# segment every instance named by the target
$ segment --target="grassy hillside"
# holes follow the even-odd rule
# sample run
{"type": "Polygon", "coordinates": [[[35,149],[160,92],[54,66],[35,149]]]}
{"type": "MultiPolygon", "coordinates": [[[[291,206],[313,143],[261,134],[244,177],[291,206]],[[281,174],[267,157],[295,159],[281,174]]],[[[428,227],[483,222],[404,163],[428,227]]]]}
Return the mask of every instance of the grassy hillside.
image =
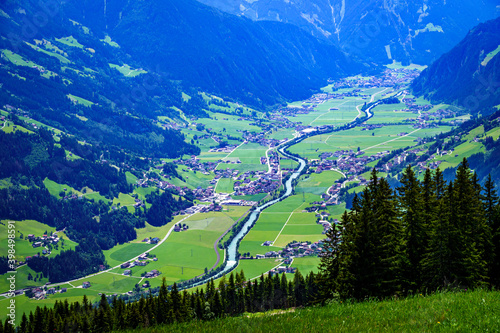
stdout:
{"type": "Polygon", "coordinates": [[[380,332],[392,331],[407,332],[411,331],[420,332],[434,331],[439,332],[495,332],[500,330],[500,292],[490,292],[483,290],[479,290],[471,292],[444,292],[425,297],[420,294],[409,298],[384,301],[370,301],[359,303],[349,303],[335,302],[323,307],[296,309],[255,314],[246,314],[239,317],[220,319],[208,322],[193,322],[166,326],[150,329],[135,330],[134,332],[183,332],[187,331],[220,332],[299,332],[303,331],[312,332],[380,332]]]}

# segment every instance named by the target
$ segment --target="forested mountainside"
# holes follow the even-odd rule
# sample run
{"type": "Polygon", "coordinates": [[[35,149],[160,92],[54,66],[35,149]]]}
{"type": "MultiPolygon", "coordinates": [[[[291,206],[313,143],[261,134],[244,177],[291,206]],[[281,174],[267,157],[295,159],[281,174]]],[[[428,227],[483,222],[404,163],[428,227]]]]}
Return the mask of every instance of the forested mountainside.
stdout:
{"type": "Polygon", "coordinates": [[[263,106],[287,100],[306,98],[329,78],[363,71],[360,65],[349,59],[331,43],[322,42],[295,26],[273,22],[257,22],[227,14],[193,0],[180,0],[129,2],[113,0],[96,3],[69,1],[64,10],[67,16],[87,25],[99,34],[108,33],[129,54],[169,78],[183,81],[188,84],[219,95],[237,98],[247,103],[263,106]]]}
{"type": "Polygon", "coordinates": [[[500,50],[500,17],[479,25],[470,31],[466,37],[456,46],[452,50],[441,57],[428,68],[424,70],[418,78],[413,81],[412,88],[415,94],[424,96],[432,101],[459,105],[465,107],[474,113],[485,107],[500,105],[500,58],[498,54],[500,50]]]}
{"type": "Polygon", "coordinates": [[[245,1],[241,0],[198,0],[201,2],[231,13],[247,17],[253,20],[265,20],[287,22],[298,26],[318,37],[332,41],[346,50],[363,58],[379,62],[391,62],[386,47],[390,48],[390,54],[392,58],[404,63],[428,64],[449,50],[464,37],[467,31],[479,23],[498,16],[497,2],[493,0],[440,1],[436,0],[425,1],[345,0],[320,0],[310,1],[300,0],[292,1],[270,0],[245,1]]]}
{"type": "Polygon", "coordinates": [[[25,2],[2,2],[0,51],[1,55],[0,75],[2,79],[2,88],[0,92],[0,103],[7,111],[12,110],[74,135],[80,140],[106,151],[111,147],[120,148],[141,156],[152,156],[156,154],[173,157],[200,152],[198,148],[184,142],[184,137],[176,131],[159,127],[152,122],[159,115],[168,116],[174,119],[181,116],[172,107],[182,107],[188,115],[198,112],[190,104],[183,101],[180,88],[174,83],[150,72],[133,70],[141,65],[129,58],[121,49],[101,40],[87,28],[63,16],[58,7],[46,13],[40,5],[25,2]],[[40,24],[36,17],[43,17],[47,20],[40,24]]]}

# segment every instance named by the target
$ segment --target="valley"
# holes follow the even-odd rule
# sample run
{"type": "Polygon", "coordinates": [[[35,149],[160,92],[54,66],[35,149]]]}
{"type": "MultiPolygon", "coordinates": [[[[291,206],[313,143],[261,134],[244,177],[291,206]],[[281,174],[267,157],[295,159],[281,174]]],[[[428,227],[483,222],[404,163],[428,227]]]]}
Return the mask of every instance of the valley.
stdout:
{"type": "MultiPolygon", "coordinates": [[[[194,206],[177,212],[171,223],[158,227],[148,224],[143,228],[137,228],[137,238],[103,251],[108,267],[102,267],[99,272],[78,279],[51,284],[47,276],[41,275],[37,281],[26,281],[17,287],[39,286],[32,300],[20,295],[18,305],[24,311],[32,310],[38,305],[49,305],[61,298],[77,299],[85,293],[91,301],[98,300],[99,294],[122,295],[132,298],[159,287],[163,278],[169,285],[175,282],[182,288],[189,288],[211,278],[216,278],[234,265],[237,272],[244,271],[247,279],[253,279],[272,270],[278,272],[285,271],[290,279],[297,268],[304,274],[316,271],[325,231],[339,219],[344,210],[349,208],[354,194],[364,190],[371,168],[375,166],[397,183],[397,175],[405,165],[412,162],[421,178],[426,167],[455,167],[462,157],[484,150],[480,141],[467,142],[452,149],[429,155],[429,150],[439,134],[447,132],[469,119],[466,113],[448,105],[433,105],[423,99],[413,97],[406,88],[420,70],[418,68],[389,68],[379,77],[353,77],[333,82],[319,93],[306,100],[292,103],[269,114],[259,113],[236,105],[227,107],[217,98],[206,95],[208,101],[217,101],[225,106],[217,111],[208,111],[209,117],[174,123],[165,118],[158,118],[158,126],[173,126],[185,134],[186,139],[199,145],[201,152],[199,156],[187,155],[177,159],[162,159],[141,177],[128,173],[127,180],[133,188],[132,193],[121,193],[112,200],[90,190],[73,188],[48,180],[44,183],[55,197],[61,192],[73,192],[65,200],[77,200],[91,195],[109,201],[112,211],[124,207],[131,212],[151,205],[146,195],[155,191],[172,191],[181,195],[192,192],[194,206]],[[295,182],[290,196],[263,210],[236,248],[238,255],[228,253],[232,233],[260,205],[284,195],[284,183],[298,166],[297,160],[277,149],[284,145],[290,153],[307,161],[307,166],[295,182]],[[175,165],[176,176],[165,173],[165,164],[175,165]],[[357,120],[359,124],[354,127],[346,125],[357,120]]],[[[475,131],[474,138],[500,134],[496,128],[487,132],[475,131]]],[[[24,274],[39,275],[26,265],[16,269],[24,274]]],[[[9,131],[8,118],[12,111],[4,110],[4,131],[9,131]]],[[[17,130],[30,127],[17,125],[17,130]]],[[[18,226],[27,223],[19,220],[18,226]]],[[[28,241],[19,239],[21,245],[28,241]]]]}
{"type": "Polygon", "coordinates": [[[490,0],[452,5],[432,0],[422,3],[350,0],[305,2],[215,0],[87,1],[6,0],[0,4],[0,293],[0,333],[14,333],[5,318],[18,325],[18,332],[123,330],[191,321],[202,321],[275,310],[295,312],[298,308],[354,300],[401,298],[437,290],[459,290],[500,287],[500,207],[497,195],[500,182],[499,17],[499,6],[490,0]]]}

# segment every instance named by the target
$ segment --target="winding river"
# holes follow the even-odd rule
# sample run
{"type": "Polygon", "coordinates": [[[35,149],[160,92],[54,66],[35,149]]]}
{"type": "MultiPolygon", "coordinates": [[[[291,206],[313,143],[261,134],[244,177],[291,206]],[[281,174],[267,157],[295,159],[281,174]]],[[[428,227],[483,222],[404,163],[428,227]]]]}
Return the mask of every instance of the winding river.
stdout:
{"type": "Polygon", "coordinates": [[[306,163],[304,159],[293,156],[289,154],[285,151],[285,147],[279,148],[279,150],[283,155],[296,161],[299,163],[299,167],[293,173],[285,183],[285,193],[278,198],[263,204],[254,209],[238,234],[233,239],[226,249],[226,253],[227,259],[224,264],[224,268],[219,273],[214,276],[208,277],[193,284],[192,286],[196,286],[204,284],[210,280],[219,278],[236,268],[238,264],[237,256],[239,243],[246,235],[250,230],[252,226],[259,216],[262,211],[270,206],[291,195],[293,190],[292,182],[299,177],[306,165],[306,163]]]}
{"type": "MultiPolygon", "coordinates": [[[[292,182],[300,176],[306,165],[306,163],[304,159],[289,154],[285,151],[286,145],[278,149],[283,155],[298,162],[299,166],[285,183],[285,193],[278,198],[260,205],[252,212],[240,231],[233,239],[226,249],[226,255],[227,257],[224,264],[224,268],[218,273],[216,275],[204,278],[191,285],[190,287],[201,285],[206,283],[211,279],[217,279],[228,273],[237,267],[238,263],[237,257],[239,242],[245,237],[259,217],[261,212],[270,206],[284,199],[292,194],[293,188],[292,182]]],[[[382,103],[382,101],[377,101],[364,111],[367,117],[362,120],[365,121],[374,116],[373,115],[372,109],[376,106],[382,103]]],[[[350,127],[355,127],[358,123],[352,122],[350,127]]],[[[395,97],[399,97],[404,91],[400,91],[395,97]]],[[[332,131],[335,132],[339,130],[339,129],[332,131]]]]}

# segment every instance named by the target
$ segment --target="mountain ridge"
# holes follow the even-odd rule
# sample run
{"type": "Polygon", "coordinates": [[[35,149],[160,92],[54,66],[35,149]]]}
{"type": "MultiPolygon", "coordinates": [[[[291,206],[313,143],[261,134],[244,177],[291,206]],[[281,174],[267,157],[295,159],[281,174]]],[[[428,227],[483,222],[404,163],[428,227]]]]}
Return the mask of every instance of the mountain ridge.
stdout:
{"type": "Polygon", "coordinates": [[[500,37],[498,33],[500,29],[500,18],[481,24],[472,29],[465,38],[449,52],[445,54],[421,73],[419,77],[414,80],[412,88],[415,93],[436,102],[443,102],[462,106],[476,113],[482,109],[489,108],[500,104],[500,57],[497,53],[500,49],[500,37]]]}

